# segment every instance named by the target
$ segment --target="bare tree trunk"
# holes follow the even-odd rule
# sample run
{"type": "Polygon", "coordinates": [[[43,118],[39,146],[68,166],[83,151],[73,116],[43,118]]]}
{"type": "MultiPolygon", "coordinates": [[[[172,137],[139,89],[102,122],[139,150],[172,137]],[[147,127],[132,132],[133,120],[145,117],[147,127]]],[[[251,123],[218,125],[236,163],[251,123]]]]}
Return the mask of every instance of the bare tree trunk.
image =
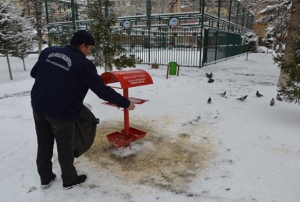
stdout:
{"type": "Polygon", "coordinates": [[[26,71],[25,60],[26,59],[22,58],[23,63],[24,71],[26,71]]]}
{"type": "MultiPolygon", "coordinates": [[[[291,40],[291,36],[292,38],[296,38],[298,33],[299,26],[300,10],[300,1],[298,0],[292,0],[292,4],[290,21],[288,27],[287,35],[288,39],[286,41],[286,46],[284,54],[283,59],[287,60],[293,53],[293,41],[291,40]]],[[[287,85],[286,81],[288,77],[288,75],[284,74],[281,70],[280,74],[279,79],[277,86],[278,87],[283,87],[287,85]]]]}
{"type": "Polygon", "coordinates": [[[247,50],[246,59],[247,61],[248,59],[248,52],[247,50]]]}
{"type": "Polygon", "coordinates": [[[10,79],[13,80],[11,68],[9,59],[8,54],[9,53],[6,53],[6,57],[9,71],[10,79]]]}
{"type": "Polygon", "coordinates": [[[41,53],[42,49],[42,17],[43,5],[42,0],[37,0],[35,4],[35,12],[36,24],[37,36],[38,46],[38,50],[39,54],[41,53]]]}

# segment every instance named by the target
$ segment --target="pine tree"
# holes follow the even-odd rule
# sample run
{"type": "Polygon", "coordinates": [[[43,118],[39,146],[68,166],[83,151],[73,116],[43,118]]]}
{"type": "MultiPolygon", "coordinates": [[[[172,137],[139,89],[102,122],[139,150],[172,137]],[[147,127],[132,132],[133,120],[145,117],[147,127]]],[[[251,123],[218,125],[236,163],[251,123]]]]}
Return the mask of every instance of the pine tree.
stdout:
{"type": "MultiPolygon", "coordinates": [[[[297,0],[292,0],[291,14],[289,23],[288,24],[288,38],[296,38],[298,34],[299,24],[300,13],[298,12],[300,9],[300,2],[297,0]]],[[[294,52],[292,49],[294,45],[292,40],[287,40],[286,43],[284,52],[284,56],[283,56],[286,60],[291,57],[294,52]]],[[[286,86],[287,75],[284,74],[281,70],[277,86],[279,87],[286,86]]]]}
{"type": "Polygon", "coordinates": [[[42,32],[46,31],[46,20],[44,16],[45,13],[43,13],[44,7],[44,0],[19,0],[19,1],[23,6],[23,8],[22,15],[26,16],[27,19],[31,22],[34,27],[36,31],[36,40],[38,44],[38,50],[40,54],[42,50],[43,41],[43,37],[44,33],[42,32]]]}
{"type": "Polygon", "coordinates": [[[242,39],[242,42],[246,48],[247,53],[246,56],[246,60],[248,60],[248,53],[251,52],[255,52],[257,51],[257,47],[258,39],[256,35],[254,34],[256,33],[250,32],[246,32],[242,37],[241,35],[242,39]]]}
{"type": "Polygon", "coordinates": [[[282,54],[278,54],[276,55],[278,56],[274,57],[274,61],[279,64],[278,65],[281,70],[286,76],[287,74],[286,84],[285,86],[281,86],[278,91],[285,101],[292,103],[292,102],[300,104],[300,30],[299,28],[298,35],[296,38],[290,38],[291,42],[293,45],[292,49],[292,53],[289,58],[284,59],[282,54]]]}
{"type": "Polygon", "coordinates": [[[105,14],[104,8],[107,7],[110,11],[111,7],[111,4],[109,0],[91,0],[88,5],[87,12],[89,19],[93,19],[95,21],[91,25],[91,34],[94,36],[96,44],[93,50],[92,55],[94,58],[94,62],[96,66],[104,66],[106,71],[110,71],[113,69],[113,65],[119,70],[123,68],[130,67],[135,67],[135,64],[140,60],[133,55],[126,56],[126,50],[122,47],[120,43],[124,36],[122,31],[110,29],[117,24],[117,16],[112,13],[105,14]]]}
{"type": "Polygon", "coordinates": [[[23,63],[24,70],[26,71],[25,60],[24,60],[28,55],[31,50],[37,45],[35,40],[34,39],[35,36],[34,29],[29,23],[28,21],[20,16],[17,18],[19,19],[17,23],[15,24],[13,29],[15,37],[19,39],[14,43],[14,47],[11,53],[12,56],[22,59],[23,63]]]}
{"type": "Polygon", "coordinates": [[[9,71],[10,79],[13,80],[13,79],[9,58],[9,53],[10,55],[13,49],[14,51],[14,46],[16,42],[18,42],[19,39],[15,36],[13,27],[18,23],[18,16],[16,12],[14,7],[8,2],[1,3],[0,1],[0,53],[4,55],[6,57],[9,71]]]}
{"type": "Polygon", "coordinates": [[[264,25],[268,25],[267,31],[266,35],[275,36],[279,36],[279,40],[278,43],[280,44],[284,44],[284,40],[287,34],[287,28],[290,17],[291,0],[271,0],[269,1],[261,1],[259,4],[265,8],[261,10],[257,13],[263,16],[257,20],[258,25],[259,24],[264,25]]]}

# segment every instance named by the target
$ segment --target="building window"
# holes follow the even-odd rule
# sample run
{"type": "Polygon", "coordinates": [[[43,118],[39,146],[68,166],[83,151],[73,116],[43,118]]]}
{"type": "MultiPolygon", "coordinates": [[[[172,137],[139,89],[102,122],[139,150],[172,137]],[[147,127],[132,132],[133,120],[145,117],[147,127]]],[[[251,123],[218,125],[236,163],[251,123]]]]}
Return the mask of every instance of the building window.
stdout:
{"type": "Polygon", "coordinates": [[[265,36],[266,32],[266,28],[263,28],[263,33],[265,36]]]}

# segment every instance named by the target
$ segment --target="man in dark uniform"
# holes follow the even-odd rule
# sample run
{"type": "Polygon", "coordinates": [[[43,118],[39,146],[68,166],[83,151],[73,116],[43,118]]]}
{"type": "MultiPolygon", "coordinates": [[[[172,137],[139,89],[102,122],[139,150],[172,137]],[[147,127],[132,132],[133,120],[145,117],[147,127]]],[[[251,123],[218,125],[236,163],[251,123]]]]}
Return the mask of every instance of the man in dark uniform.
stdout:
{"type": "Polygon", "coordinates": [[[133,110],[135,105],[111,88],[105,85],[102,79],[97,73],[96,68],[92,62],[85,57],[90,54],[95,42],[93,36],[88,32],[84,30],[80,30],[75,33],[71,39],[70,45],[63,47],[50,47],[42,51],[37,62],[32,69],[30,74],[35,80],[31,93],[31,102],[35,124],[38,147],[36,163],[38,172],[40,176],[42,188],[48,188],[57,177],[52,171],[52,161],[54,140],[56,141],[58,153],[58,159],[61,169],[61,175],[64,189],[69,189],[84,182],[88,176],[84,175],[77,175],[77,172],[73,164],[74,160],[74,123],[77,119],[83,104],[83,101],[89,89],[90,89],[100,98],[128,110],[133,110]]]}

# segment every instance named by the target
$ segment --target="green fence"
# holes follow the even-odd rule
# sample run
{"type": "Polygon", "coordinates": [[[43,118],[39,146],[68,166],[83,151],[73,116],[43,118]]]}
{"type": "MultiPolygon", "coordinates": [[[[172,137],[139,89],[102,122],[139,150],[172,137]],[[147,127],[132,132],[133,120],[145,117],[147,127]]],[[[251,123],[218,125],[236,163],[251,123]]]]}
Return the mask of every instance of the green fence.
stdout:
{"type": "Polygon", "coordinates": [[[172,61],[175,61],[179,64],[183,66],[200,66],[201,54],[201,29],[198,27],[184,28],[161,28],[153,29],[148,32],[148,29],[134,29],[123,31],[124,37],[121,43],[124,48],[126,49],[128,54],[133,54],[142,59],[144,63],[149,63],[167,64],[172,61]]]}
{"type": "MultiPolygon", "coordinates": [[[[120,44],[126,49],[127,54],[133,54],[142,59],[143,63],[148,64],[154,63],[166,65],[173,61],[182,66],[187,66],[198,67],[246,52],[246,50],[242,43],[241,35],[246,32],[251,30],[254,22],[254,15],[249,11],[237,0],[217,0],[214,6],[209,5],[205,0],[199,0],[197,5],[199,9],[194,12],[178,13],[153,14],[122,17],[118,17],[118,24],[110,29],[122,31],[124,37],[120,44]],[[178,22],[175,26],[171,27],[171,23],[172,19],[178,22]],[[130,28],[124,27],[124,22],[130,24],[130,28]]],[[[49,46],[62,46],[67,45],[74,30],[83,29],[89,30],[89,26],[90,20],[80,20],[80,12],[84,14],[84,8],[79,8],[76,4],[71,1],[68,5],[72,11],[75,17],[71,17],[72,21],[56,22],[52,18],[48,20],[48,32],[49,46]]]]}
{"type": "Polygon", "coordinates": [[[230,33],[218,30],[213,30],[205,29],[204,34],[203,60],[203,64],[210,63],[226,58],[247,52],[245,47],[242,43],[241,35],[239,34],[230,33]]]}

